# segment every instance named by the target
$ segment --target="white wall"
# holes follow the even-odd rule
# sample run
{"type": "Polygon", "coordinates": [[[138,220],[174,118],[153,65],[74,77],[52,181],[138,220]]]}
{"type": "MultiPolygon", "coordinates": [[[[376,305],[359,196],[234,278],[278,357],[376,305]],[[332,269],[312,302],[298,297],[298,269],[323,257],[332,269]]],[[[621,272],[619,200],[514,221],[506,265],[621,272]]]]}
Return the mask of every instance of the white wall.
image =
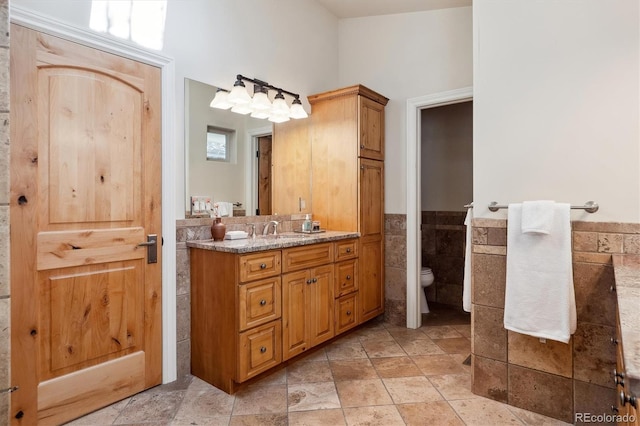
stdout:
{"type": "Polygon", "coordinates": [[[634,222],[640,221],[639,72],[639,6],[636,0],[595,0],[569,1],[545,0],[494,0],[474,2],[474,216],[504,218],[507,212],[490,213],[485,206],[493,200],[504,203],[538,199],[550,199],[579,205],[593,199],[601,205],[596,215],[574,210],[572,217],[579,220],[634,222]]]}
{"type": "Polygon", "coordinates": [[[467,211],[463,206],[473,200],[473,102],[463,102],[444,106],[422,109],[421,117],[421,211],[467,211]]]}
{"type": "MultiPolygon", "coordinates": [[[[237,0],[168,0],[165,37],[163,53],[175,59],[176,83],[176,138],[177,190],[175,204],[177,218],[183,218],[185,213],[184,142],[184,77],[190,78],[216,86],[231,88],[237,74],[258,78],[301,95],[305,108],[310,110],[305,96],[338,87],[338,20],[314,0],[279,0],[275,1],[237,0]]],[[[52,18],[83,28],[88,28],[91,2],[87,0],[11,0],[11,4],[17,4],[52,18]]]]}
{"type": "Polygon", "coordinates": [[[339,85],[344,86],[360,83],[391,99],[386,107],[385,208],[385,213],[406,213],[407,186],[406,181],[406,99],[472,86],[472,8],[463,7],[423,12],[339,20],[339,85]]]}

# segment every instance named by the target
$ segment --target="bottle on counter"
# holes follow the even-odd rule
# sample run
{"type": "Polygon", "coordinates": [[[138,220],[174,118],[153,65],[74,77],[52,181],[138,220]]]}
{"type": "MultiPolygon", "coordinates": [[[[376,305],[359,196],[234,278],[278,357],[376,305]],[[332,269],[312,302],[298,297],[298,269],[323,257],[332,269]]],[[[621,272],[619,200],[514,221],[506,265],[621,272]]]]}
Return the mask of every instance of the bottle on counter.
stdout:
{"type": "Polygon", "coordinates": [[[306,214],[305,219],[302,225],[302,231],[305,232],[311,232],[312,230],[312,223],[310,214],[306,214]]]}

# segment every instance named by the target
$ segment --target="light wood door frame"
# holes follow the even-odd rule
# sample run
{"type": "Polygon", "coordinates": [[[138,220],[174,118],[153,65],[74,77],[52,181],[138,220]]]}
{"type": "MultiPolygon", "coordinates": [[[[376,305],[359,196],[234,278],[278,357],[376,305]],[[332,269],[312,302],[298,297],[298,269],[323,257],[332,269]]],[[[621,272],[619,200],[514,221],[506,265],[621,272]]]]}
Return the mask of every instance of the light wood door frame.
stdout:
{"type": "Polygon", "coordinates": [[[57,21],[35,13],[18,5],[11,4],[10,12],[10,22],[51,35],[161,68],[162,78],[162,200],[162,229],[164,237],[162,255],[162,316],[163,338],[163,383],[175,381],[177,376],[176,331],[176,245],[175,235],[177,214],[174,206],[176,198],[176,168],[174,159],[176,158],[175,140],[176,136],[175,123],[175,65],[173,59],[158,53],[142,49],[132,44],[57,21]]]}

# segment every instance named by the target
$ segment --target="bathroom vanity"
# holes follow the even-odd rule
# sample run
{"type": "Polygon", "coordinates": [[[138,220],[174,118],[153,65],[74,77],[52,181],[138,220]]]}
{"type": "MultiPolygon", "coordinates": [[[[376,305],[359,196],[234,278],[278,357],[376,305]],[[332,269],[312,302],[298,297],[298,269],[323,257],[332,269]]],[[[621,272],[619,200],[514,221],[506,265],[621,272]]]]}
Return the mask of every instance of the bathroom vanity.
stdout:
{"type": "Polygon", "coordinates": [[[234,393],[240,384],[356,326],[361,322],[358,313],[359,294],[358,269],[359,233],[328,231],[318,234],[287,234],[259,236],[254,239],[215,241],[207,240],[186,242],[190,251],[191,271],[191,373],[228,393],[234,393]]]}

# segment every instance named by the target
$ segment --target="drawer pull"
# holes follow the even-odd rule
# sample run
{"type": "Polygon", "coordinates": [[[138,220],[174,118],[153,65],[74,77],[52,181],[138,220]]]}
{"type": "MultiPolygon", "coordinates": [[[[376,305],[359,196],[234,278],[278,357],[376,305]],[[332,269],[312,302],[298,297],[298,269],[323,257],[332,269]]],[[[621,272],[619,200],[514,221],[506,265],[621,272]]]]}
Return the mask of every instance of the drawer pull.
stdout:
{"type": "Polygon", "coordinates": [[[352,312],[349,310],[347,312],[346,310],[346,315],[349,316],[350,316],[352,312]]]}
{"type": "Polygon", "coordinates": [[[620,377],[616,376],[615,378],[614,376],[614,382],[616,385],[620,385],[620,386],[624,387],[624,380],[620,377]]]}
{"type": "Polygon", "coordinates": [[[260,265],[260,269],[266,269],[267,265],[265,263],[261,263],[260,265]]]}
{"type": "Polygon", "coordinates": [[[611,344],[616,345],[618,344],[618,340],[616,338],[612,337],[610,339],[611,344]]]}
{"type": "Polygon", "coordinates": [[[260,305],[263,306],[265,306],[267,302],[265,301],[267,300],[263,299],[260,301],[260,305]]]}
{"type": "Polygon", "coordinates": [[[346,250],[347,253],[351,253],[351,249],[349,246],[346,250]]]}
{"type": "Polygon", "coordinates": [[[351,280],[351,275],[347,275],[346,278],[347,280],[351,280]]]}
{"type": "Polygon", "coordinates": [[[311,284],[312,282],[312,280],[311,279],[307,279],[306,282],[307,284],[311,284]]]}
{"type": "Polygon", "coordinates": [[[615,286],[612,285],[611,287],[610,285],[609,292],[612,293],[616,292],[616,290],[615,286]]]}
{"type": "Polygon", "coordinates": [[[265,353],[267,350],[267,348],[263,346],[260,348],[260,352],[263,353],[265,353]]]}
{"type": "Polygon", "coordinates": [[[315,276],[312,280],[313,283],[316,283],[318,280],[315,276]]]}

